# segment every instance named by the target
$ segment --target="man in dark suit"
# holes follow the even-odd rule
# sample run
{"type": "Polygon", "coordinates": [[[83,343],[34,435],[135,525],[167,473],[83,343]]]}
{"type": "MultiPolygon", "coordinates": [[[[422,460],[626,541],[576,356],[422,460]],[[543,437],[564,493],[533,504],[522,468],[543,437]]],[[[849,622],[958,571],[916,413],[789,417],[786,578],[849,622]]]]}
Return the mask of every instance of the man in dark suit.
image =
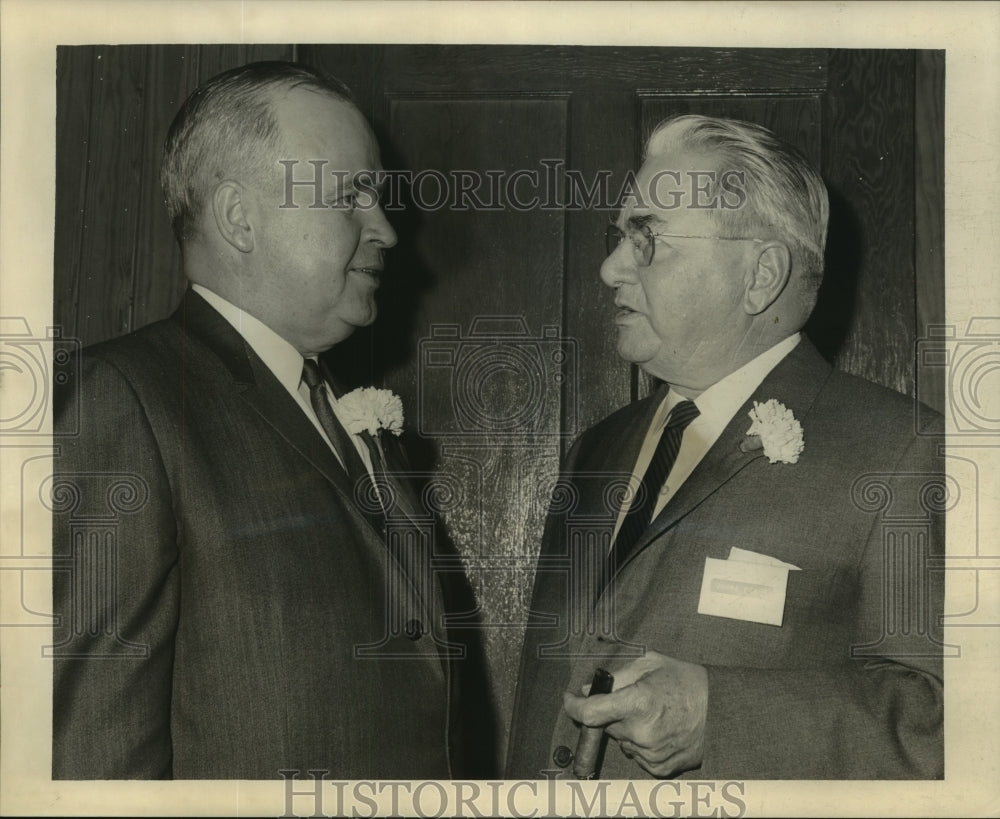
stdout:
{"type": "Polygon", "coordinates": [[[190,96],[168,133],[162,169],[165,197],[191,286],[173,317],[84,351],[81,383],[70,385],[57,408],[54,504],[55,604],[53,775],[57,778],[278,778],[282,771],[327,771],[335,778],[447,778],[453,773],[449,715],[454,696],[449,644],[441,626],[443,590],[428,572],[415,568],[413,540],[388,534],[421,521],[415,498],[393,474],[402,469],[390,430],[378,432],[382,452],[352,432],[320,355],[373,320],[384,251],[397,242],[372,186],[381,164],[374,134],[343,86],[305,66],[259,62],[218,75],[190,96]],[[79,435],[59,437],[79,416],[79,435]],[[390,489],[380,500],[375,483],[390,489]]]}
{"type": "Polygon", "coordinates": [[[546,524],[518,685],[508,767],[510,777],[589,776],[597,766],[604,778],[942,778],[942,575],[928,570],[928,560],[943,551],[943,512],[948,500],[936,429],[915,430],[912,400],[831,368],[800,332],[813,307],[821,278],[828,214],[827,194],[821,179],[800,154],[758,125],[687,115],[662,123],[651,136],[632,196],[609,231],[609,254],[600,277],[615,293],[618,353],[664,383],[653,395],[617,412],[583,434],[570,451],[546,524]],[[612,693],[584,695],[598,666],[615,677],[612,693]]]}

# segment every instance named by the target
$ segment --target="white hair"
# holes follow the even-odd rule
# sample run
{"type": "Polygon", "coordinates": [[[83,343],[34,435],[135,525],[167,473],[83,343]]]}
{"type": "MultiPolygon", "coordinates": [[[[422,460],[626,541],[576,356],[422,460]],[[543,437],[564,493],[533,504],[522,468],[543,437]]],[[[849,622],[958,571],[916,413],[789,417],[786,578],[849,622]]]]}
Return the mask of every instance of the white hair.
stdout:
{"type": "MultiPolygon", "coordinates": [[[[720,170],[733,171],[741,175],[746,196],[745,205],[737,208],[714,208],[712,212],[723,228],[736,236],[751,235],[762,230],[771,232],[788,245],[792,255],[793,274],[808,314],[815,304],[823,273],[823,262],[829,216],[828,192],[820,175],[797,149],[779,139],[769,130],[759,125],[735,120],[696,115],[682,115],[662,121],[654,130],[646,144],[645,156],[654,155],[667,143],[675,141],[685,148],[699,151],[722,160],[720,170]]],[[[718,192],[720,173],[708,191],[714,198],[718,192]]]]}

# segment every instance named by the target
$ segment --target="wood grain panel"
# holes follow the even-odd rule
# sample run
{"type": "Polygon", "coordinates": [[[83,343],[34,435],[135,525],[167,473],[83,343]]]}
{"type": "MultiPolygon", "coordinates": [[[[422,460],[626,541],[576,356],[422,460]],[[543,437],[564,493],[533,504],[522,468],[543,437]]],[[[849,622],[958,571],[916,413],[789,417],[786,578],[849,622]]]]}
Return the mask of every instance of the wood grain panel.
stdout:
{"type": "Polygon", "coordinates": [[[912,394],[915,323],[913,184],[913,56],[909,51],[832,51],[830,57],[830,88],[825,100],[823,119],[823,172],[831,194],[831,215],[825,279],[814,319],[806,328],[825,354],[841,368],[907,394],[912,394]]]}
{"type": "MultiPolygon", "coordinates": [[[[915,261],[917,324],[917,338],[926,337],[928,326],[945,324],[944,229],[944,127],[945,51],[916,51],[915,56],[914,130],[915,182],[915,261]]],[[[943,413],[946,399],[945,370],[940,367],[921,367],[918,360],[916,379],[917,394],[920,400],[943,413]]]]}
{"type": "Polygon", "coordinates": [[[455,94],[497,90],[512,91],[582,91],[596,93],[632,88],[669,89],[676,92],[731,91],[746,89],[818,90],[826,86],[825,53],[821,50],[795,49],[753,49],[737,50],[686,48],[456,45],[388,46],[385,51],[387,77],[404,70],[411,91],[444,91],[455,94]]]}
{"type": "Polygon", "coordinates": [[[575,340],[579,351],[579,385],[576,396],[578,406],[576,430],[566,427],[566,431],[578,434],[629,402],[632,396],[632,375],[630,365],[620,358],[616,349],[616,332],[614,326],[614,292],[600,280],[600,268],[606,256],[605,228],[617,213],[618,195],[634,165],[638,125],[633,94],[621,89],[615,92],[575,93],[571,101],[572,121],[569,168],[577,173],[584,183],[595,187],[597,179],[606,178],[610,208],[574,207],[568,214],[567,266],[565,273],[565,317],[567,334],[575,340]]]}
{"type": "MultiPolygon", "coordinates": [[[[542,190],[541,158],[566,160],[567,102],[560,98],[490,96],[467,98],[403,96],[389,99],[389,131],[402,168],[415,172],[411,198],[419,204],[395,215],[400,239],[384,289],[391,291],[393,273],[421,287],[408,295],[398,314],[407,312],[412,356],[406,365],[387,374],[386,383],[402,396],[413,424],[435,450],[437,475],[464,488],[465,501],[442,514],[447,536],[475,568],[469,578],[487,623],[508,626],[524,619],[528,594],[526,553],[535,552],[545,508],[533,499],[558,468],[563,387],[556,379],[563,368],[553,358],[561,351],[564,226],[563,211],[512,207],[505,182],[495,210],[465,208],[455,199],[433,208],[440,187],[429,172],[442,173],[454,192],[454,173],[495,171],[506,181],[518,170],[539,174],[538,191],[542,190]]],[[[497,700],[504,715],[511,710],[521,632],[512,627],[486,629],[487,650],[493,659],[497,700]]],[[[529,183],[512,192],[525,201],[536,188],[529,183]]],[[[488,183],[475,190],[484,203],[493,201],[488,183]]],[[[379,344],[390,336],[382,329],[379,344]]]]}
{"type": "Polygon", "coordinates": [[[197,47],[189,46],[166,46],[150,49],[147,55],[144,122],[143,163],[144,173],[140,181],[141,210],[133,253],[133,262],[136,272],[134,287],[133,330],[169,315],[177,305],[187,285],[181,269],[180,252],[172,233],[164,204],[158,174],[166,133],[179,107],[198,83],[197,47]]]}
{"type": "Polygon", "coordinates": [[[145,50],[141,45],[96,49],[94,55],[91,119],[89,126],[89,169],[83,203],[86,218],[81,249],[80,290],[77,333],[87,344],[117,336],[131,329],[133,280],[133,248],[142,201],[139,194],[139,181],[145,170],[142,166],[145,50]]]}
{"type": "Polygon", "coordinates": [[[92,47],[72,47],[60,46],[57,51],[56,168],[55,237],[54,248],[54,324],[61,326],[65,337],[78,337],[77,316],[82,258],[81,249],[86,219],[95,217],[85,211],[84,198],[89,166],[89,124],[91,113],[91,96],[96,49],[92,47]]]}

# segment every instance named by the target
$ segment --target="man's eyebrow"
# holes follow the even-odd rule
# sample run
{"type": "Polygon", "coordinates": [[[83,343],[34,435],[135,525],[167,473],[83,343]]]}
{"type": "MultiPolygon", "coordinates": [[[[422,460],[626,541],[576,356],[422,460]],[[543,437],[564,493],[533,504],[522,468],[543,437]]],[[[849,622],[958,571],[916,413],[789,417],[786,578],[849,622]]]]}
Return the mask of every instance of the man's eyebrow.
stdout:
{"type": "Polygon", "coordinates": [[[383,172],[373,171],[359,171],[348,180],[348,184],[353,187],[369,190],[383,191],[387,185],[387,174],[383,172]]]}
{"type": "Polygon", "coordinates": [[[387,187],[387,178],[385,173],[366,171],[360,171],[351,175],[346,175],[342,172],[333,174],[334,187],[331,193],[337,197],[345,196],[362,191],[373,191],[379,194],[383,193],[387,187]]]}
{"type": "Polygon", "coordinates": [[[640,229],[656,220],[652,214],[645,214],[643,215],[631,215],[626,221],[627,226],[633,229],[640,229]]]}

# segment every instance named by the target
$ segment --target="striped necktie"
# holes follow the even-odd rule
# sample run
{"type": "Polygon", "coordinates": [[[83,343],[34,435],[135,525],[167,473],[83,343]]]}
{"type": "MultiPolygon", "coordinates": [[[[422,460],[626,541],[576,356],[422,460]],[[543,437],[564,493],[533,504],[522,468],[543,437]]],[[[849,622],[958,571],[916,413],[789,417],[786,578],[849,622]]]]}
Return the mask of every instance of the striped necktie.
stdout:
{"type": "Polygon", "coordinates": [[[644,475],[638,492],[623,521],[608,557],[607,576],[609,580],[631,554],[643,533],[650,524],[659,494],[673,466],[680,448],[684,430],[700,413],[693,401],[686,400],[677,404],[673,409],[644,475]]]}

